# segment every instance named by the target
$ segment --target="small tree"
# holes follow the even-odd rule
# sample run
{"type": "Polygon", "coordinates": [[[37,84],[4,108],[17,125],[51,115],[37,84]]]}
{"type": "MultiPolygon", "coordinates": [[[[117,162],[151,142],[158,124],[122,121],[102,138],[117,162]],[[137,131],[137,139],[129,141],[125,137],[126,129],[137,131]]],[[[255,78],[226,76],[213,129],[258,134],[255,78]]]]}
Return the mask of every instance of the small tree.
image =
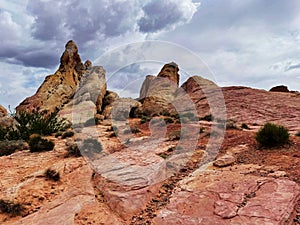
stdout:
{"type": "Polygon", "coordinates": [[[289,133],[287,129],[284,126],[278,125],[271,123],[266,123],[257,133],[255,139],[256,137],[256,140],[261,146],[266,147],[274,147],[281,146],[288,143],[289,141],[289,133]]]}
{"type": "Polygon", "coordinates": [[[27,141],[29,138],[31,134],[49,135],[57,132],[63,130],[65,130],[67,126],[66,121],[65,119],[59,119],[57,115],[57,111],[50,114],[46,114],[46,112],[44,112],[40,113],[35,111],[31,113],[24,111],[22,111],[12,116],[17,121],[16,130],[18,133],[20,137],[19,138],[27,141]]]}

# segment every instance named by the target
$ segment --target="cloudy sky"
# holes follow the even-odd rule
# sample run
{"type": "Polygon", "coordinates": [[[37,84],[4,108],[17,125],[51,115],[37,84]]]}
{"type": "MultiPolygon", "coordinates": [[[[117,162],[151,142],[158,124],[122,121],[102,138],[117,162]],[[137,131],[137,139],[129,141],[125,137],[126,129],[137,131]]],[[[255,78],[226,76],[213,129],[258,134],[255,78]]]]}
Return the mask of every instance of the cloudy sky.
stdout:
{"type": "Polygon", "coordinates": [[[144,76],[148,74],[156,74],[164,62],[176,61],[181,69],[181,83],[190,75],[201,75],[213,80],[221,86],[237,85],[248,86],[267,90],[274,85],[286,84],[291,90],[300,90],[300,0],[196,0],[89,0],[85,1],[73,0],[0,0],[0,30],[1,34],[0,51],[0,103],[7,108],[9,104],[13,108],[26,97],[32,95],[43,81],[46,75],[53,74],[58,67],[60,57],[68,40],[72,39],[77,43],[82,60],[89,59],[98,65],[103,65],[108,72],[109,81],[108,85],[109,89],[123,91],[125,95],[136,91],[144,76]],[[138,56],[130,57],[138,49],[152,56],[135,61],[138,56]],[[209,70],[196,70],[200,64],[206,65],[209,70]],[[141,47],[133,43],[151,41],[141,47]],[[192,57],[198,56],[198,61],[192,57]],[[118,60],[124,62],[118,64],[118,60]],[[111,57],[102,57],[107,55],[111,57]]]}

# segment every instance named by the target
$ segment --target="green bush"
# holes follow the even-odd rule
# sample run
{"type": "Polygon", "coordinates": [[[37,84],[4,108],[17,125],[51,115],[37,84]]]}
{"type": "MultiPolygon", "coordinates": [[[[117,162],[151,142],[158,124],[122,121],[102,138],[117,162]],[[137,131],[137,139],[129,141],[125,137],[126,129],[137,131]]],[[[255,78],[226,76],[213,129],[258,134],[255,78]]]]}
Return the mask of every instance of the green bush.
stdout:
{"type": "Polygon", "coordinates": [[[24,210],[23,206],[19,203],[14,203],[10,201],[0,199],[0,210],[2,213],[6,213],[11,215],[12,216],[17,216],[21,215],[24,210]]]}
{"type": "Polygon", "coordinates": [[[59,181],[60,180],[60,176],[59,172],[56,171],[49,168],[45,171],[45,172],[44,174],[47,179],[55,181],[59,181]]]}
{"type": "Polygon", "coordinates": [[[161,153],[158,155],[164,159],[165,159],[169,156],[168,155],[164,153],[161,153]]]}
{"type": "Polygon", "coordinates": [[[81,155],[81,154],[80,150],[77,144],[75,143],[70,144],[67,148],[67,152],[68,152],[66,156],[67,157],[73,156],[76,157],[80,157],[81,155]]]}
{"type": "Polygon", "coordinates": [[[16,129],[12,129],[11,132],[10,139],[22,139],[26,141],[29,140],[30,135],[35,134],[45,135],[49,135],[66,129],[68,125],[67,124],[65,119],[59,119],[57,115],[57,111],[50,114],[46,114],[46,112],[44,112],[40,113],[35,111],[31,113],[24,111],[22,111],[12,116],[14,117],[14,118],[17,122],[16,129]]]}
{"type": "Polygon", "coordinates": [[[143,124],[150,121],[152,118],[147,116],[142,116],[140,122],[142,124],[143,124]]]}
{"type": "Polygon", "coordinates": [[[208,114],[210,115],[207,115],[201,118],[200,120],[202,120],[209,121],[209,122],[214,120],[214,118],[212,114],[208,114]]]}
{"type": "Polygon", "coordinates": [[[164,120],[166,124],[170,124],[174,123],[174,122],[173,118],[169,117],[165,117],[164,120]]]}
{"type": "Polygon", "coordinates": [[[288,143],[289,141],[289,135],[288,131],[285,127],[271,123],[266,123],[257,133],[255,139],[256,137],[256,140],[261,146],[266,147],[272,147],[281,146],[288,143]]]}
{"type": "Polygon", "coordinates": [[[54,143],[52,141],[48,141],[48,140],[43,138],[39,135],[36,135],[34,134],[30,136],[29,142],[30,152],[40,152],[53,150],[54,146],[54,143]]]}

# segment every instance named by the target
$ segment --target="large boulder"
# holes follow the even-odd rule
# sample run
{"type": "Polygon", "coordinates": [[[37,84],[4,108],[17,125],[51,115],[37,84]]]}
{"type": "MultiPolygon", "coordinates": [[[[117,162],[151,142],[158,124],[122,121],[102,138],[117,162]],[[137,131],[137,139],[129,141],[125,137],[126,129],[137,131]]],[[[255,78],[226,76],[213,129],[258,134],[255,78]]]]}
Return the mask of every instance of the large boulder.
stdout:
{"type": "Polygon", "coordinates": [[[112,91],[107,90],[105,95],[103,99],[102,110],[102,112],[101,112],[105,119],[111,118],[111,114],[114,102],[119,99],[119,95],[116,93],[112,91]]]}
{"type": "Polygon", "coordinates": [[[156,77],[154,76],[148,75],[142,85],[140,92],[140,96],[139,98],[142,103],[142,112],[147,115],[153,115],[161,113],[168,110],[170,105],[175,98],[175,94],[177,90],[179,81],[179,76],[178,72],[179,70],[178,65],[172,62],[165,65],[164,66],[156,77]]]}
{"type": "Polygon", "coordinates": [[[215,117],[223,118],[225,113],[225,107],[224,102],[223,95],[220,88],[213,82],[200,76],[191,76],[187,81],[182,84],[181,88],[177,90],[176,96],[176,100],[174,103],[177,107],[179,112],[189,112],[196,109],[197,113],[200,118],[211,114],[215,117]]]}
{"type": "Polygon", "coordinates": [[[60,110],[59,115],[73,122],[73,124],[79,124],[84,123],[91,119],[93,119],[97,112],[101,112],[102,108],[103,99],[106,93],[106,84],[105,71],[102,67],[98,66],[94,66],[87,70],[83,75],[78,89],[75,94],[73,99],[66,105],[60,110]]]}
{"type": "Polygon", "coordinates": [[[79,55],[77,46],[74,41],[70,40],[65,46],[65,50],[61,57],[59,69],[52,75],[47,76],[42,84],[34,95],[25,99],[16,109],[17,112],[25,110],[30,112],[35,110],[39,111],[43,111],[52,112],[60,109],[67,103],[68,103],[75,93],[81,78],[85,71],[85,65],[82,63],[79,55]]]}

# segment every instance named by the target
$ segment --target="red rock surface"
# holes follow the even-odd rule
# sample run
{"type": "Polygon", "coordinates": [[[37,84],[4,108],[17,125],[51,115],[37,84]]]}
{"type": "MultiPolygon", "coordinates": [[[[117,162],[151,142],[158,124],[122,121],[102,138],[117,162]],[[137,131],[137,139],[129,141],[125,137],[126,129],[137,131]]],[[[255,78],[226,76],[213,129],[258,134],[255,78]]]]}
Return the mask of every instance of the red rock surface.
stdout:
{"type": "MultiPolygon", "coordinates": [[[[300,121],[300,97],[299,93],[291,93],[273,92],[245,87],[227,87],[219,88],[214,84],[212,82],[197,76],[188,79],[181,87],[189,96],[196,106],[199,116],[202,117],[211,114],[217,119],[223,114],[223,110],[226,109],[226,119],[234,121],[239,126],[244,123],[251,127],[257,128],[267,122],[271,122],[285,126],[294,133],[299,129],[299,125],[294,121],[300,121]],[[222,107],[224,100],[226,108],[222,107]]],[[[184,101],[181,101],[184,108],[188,109],[189,106],[186,106],[184,101]]]]}
{"type": "Polygon", "coordinates": [[[250,168],[255,168],[255,166],[248,165],[246,166],[238,166],[225,170],[220,171],[212,170],[204,171],[198,170],[192,174],[192,176],[183,180],[174,192],[167,207],[160,211],[152,224],[235,224],[281,224],[288,221],[291,214],[300,194],[300,187],[297,183],[285,179],[263,178],[249,175],[245,176],[250,168]]]}
{"type": "Polygon", "coordinates": [[[226,110],[228,119],[232,119],[240,124],[245,123],[251,126],[254,125],[262,125],[267,122],[271,122],[285,126],[291,131],[295,132],[299,129],[299,125],[294,121],[300,121],[300,95],[296,93],[290,93],[270,92],[263,90],[254,89],[245,87],[223,87],[222,90],[225,99],[226,105],[226,110]]]}

